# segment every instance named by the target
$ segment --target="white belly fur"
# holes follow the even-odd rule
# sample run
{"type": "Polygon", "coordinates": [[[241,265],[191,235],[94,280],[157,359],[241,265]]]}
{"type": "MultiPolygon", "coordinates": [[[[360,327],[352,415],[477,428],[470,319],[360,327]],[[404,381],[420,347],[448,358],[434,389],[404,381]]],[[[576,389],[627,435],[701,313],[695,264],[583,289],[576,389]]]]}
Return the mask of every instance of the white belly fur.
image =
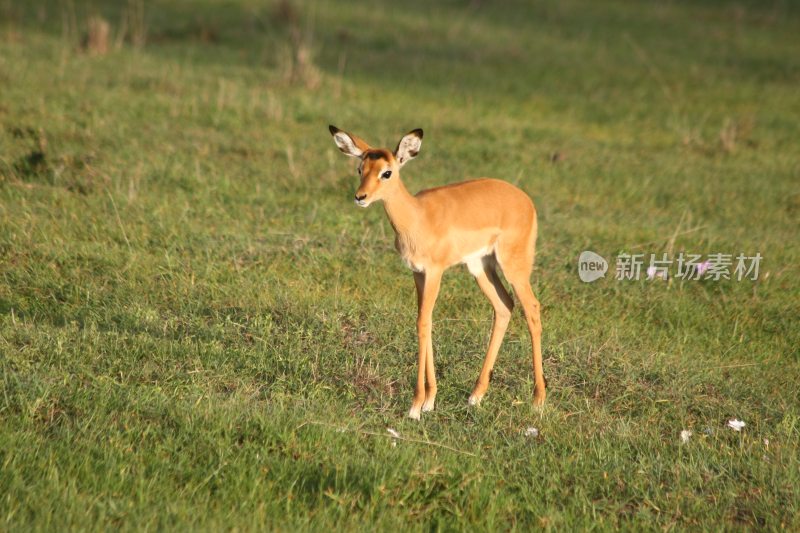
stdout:
{"type": "Polygon", "coordinates": [[[485,247],[477,251],[471,253],[465,256],[461,259],[461,263],[465,264],[472,275],[477,276],[484,272],[484,267],[483,258],[493,253],[494,252],[493,247],[485,247]]]}
{"type": "Polygon", "coordinates": [[[419,273],[424,272],[424,267],[420,265],[414,264],[408,257],[404,257],[402,258],[407,267],[413,271],[419,273]]]}

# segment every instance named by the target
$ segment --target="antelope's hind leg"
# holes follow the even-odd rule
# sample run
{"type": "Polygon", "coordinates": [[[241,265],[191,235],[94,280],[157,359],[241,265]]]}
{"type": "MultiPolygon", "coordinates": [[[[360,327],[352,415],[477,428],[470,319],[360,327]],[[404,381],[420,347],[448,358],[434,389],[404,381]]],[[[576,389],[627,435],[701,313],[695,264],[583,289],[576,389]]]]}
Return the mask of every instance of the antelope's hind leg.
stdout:
{"type": "Polygon", "coordinates": [[[494,256],[486,256],[480,259],[480,266],[476,263],[468,265],[469,270],[475,277],[480,288],[492,304],[494,311],[494,317],[492,331],[485,359],[479,376],[468,401],[470,405],[478,405],[487,391],[492,371],[503,339],[508,326],[514,305],[513,300],[497,275],[494,256]]]}
{"type": "Polygon", "coordinates": [[[546,387],[543,372],[542,349],[541,345],[542,327],[540,313],[540,303],[533,293],[529,280],[525,277],[511,283],[523,308],[531,337],[532,345],[532,358],[535,384],[533,405],[540,406],[544,404],[546,395],[546,387]]]}
{"type": "Polygon", "coordinates": [[[530,277],[533,267],[535,240],[535,225],[534,230],[526,244],[507,245],[500,249],[499,262],[505,276],[511,285],[518,300],[523,309],[532,344],[532,360],[535,386],[533,403],[537,406],[543,405],[546,397],[546,387],[543,372],[542,349],[542,325],[539,300],[534,295],[530,282],[530,277]]]}

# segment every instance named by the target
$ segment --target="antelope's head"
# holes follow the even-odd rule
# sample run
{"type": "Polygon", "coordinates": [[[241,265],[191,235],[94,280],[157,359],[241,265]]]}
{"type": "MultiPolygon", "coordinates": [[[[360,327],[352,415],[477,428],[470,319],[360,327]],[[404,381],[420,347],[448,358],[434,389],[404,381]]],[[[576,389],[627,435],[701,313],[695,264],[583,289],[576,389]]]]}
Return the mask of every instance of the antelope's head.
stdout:
{"type": "Polygon", "coordinates": [[[416,156],[420,150],[423,133],[422,129],[416,129],[403,136],[393,152],[386,149],[373,148],[360,138],[330,125],[329,129],[338,148],[346,155],[360,159],[358,171],[361,180],[360,185],[355,194],[355,203],[361,207],[366,207],[372,203],[389,197],[396,188],[399,181],[399,169],[408,161],[416,156]]]}

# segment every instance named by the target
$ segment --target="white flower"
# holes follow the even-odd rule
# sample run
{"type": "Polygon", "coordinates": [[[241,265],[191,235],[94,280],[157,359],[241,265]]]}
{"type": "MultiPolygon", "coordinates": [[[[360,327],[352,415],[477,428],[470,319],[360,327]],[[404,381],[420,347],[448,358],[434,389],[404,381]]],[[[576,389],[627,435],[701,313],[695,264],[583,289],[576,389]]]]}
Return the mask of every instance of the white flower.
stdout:
{"type": "Polygon", "coordinates": [[[742,430],[742,428],[744,428],[746,424],[742,421],[734,418],[735,419],[728,420],[727,424],[727,428],[728,427],[738,432],[742,430]]]}
{"type": "Polygon", "coordinates": [[[527,437],[534,437],[534,438],[539,436],[539,431],[537,428],[533,427],[529,427],[525,430],[524,435],[527,437]]]}
{"type": "Polygon", "coordinates": [[[680,434],[680,438],[682,443],[688,443],[689,440],[693,433],[691,430],[682,430],[680,434]]]}
{"type": "Polygon", "coordinates": [[[391,428],[387,428],[387,432],[393,437],[396,438],[400,438],[400,434],[395,430],[391,428]]]}
{"type": "Polygon", "coordinates": [[[646,273],[648,280],[652,280],[658,278],[665,280],[668,278],[667,272],[662,268],[652,265],[647,268],[646,273]]]}

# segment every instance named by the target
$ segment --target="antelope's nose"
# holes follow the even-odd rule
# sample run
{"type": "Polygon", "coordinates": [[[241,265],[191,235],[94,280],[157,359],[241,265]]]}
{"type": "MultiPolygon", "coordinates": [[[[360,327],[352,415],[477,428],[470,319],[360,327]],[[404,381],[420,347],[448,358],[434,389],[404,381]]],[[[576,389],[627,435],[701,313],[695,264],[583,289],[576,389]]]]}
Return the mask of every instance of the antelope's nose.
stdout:
{"type": "Polygon", "coordinates": [[[358,195],[357,193],[355,196],[355,200],[358,202],[363,201],[367,196],[366,192],[365,194],[358,195]]]}

